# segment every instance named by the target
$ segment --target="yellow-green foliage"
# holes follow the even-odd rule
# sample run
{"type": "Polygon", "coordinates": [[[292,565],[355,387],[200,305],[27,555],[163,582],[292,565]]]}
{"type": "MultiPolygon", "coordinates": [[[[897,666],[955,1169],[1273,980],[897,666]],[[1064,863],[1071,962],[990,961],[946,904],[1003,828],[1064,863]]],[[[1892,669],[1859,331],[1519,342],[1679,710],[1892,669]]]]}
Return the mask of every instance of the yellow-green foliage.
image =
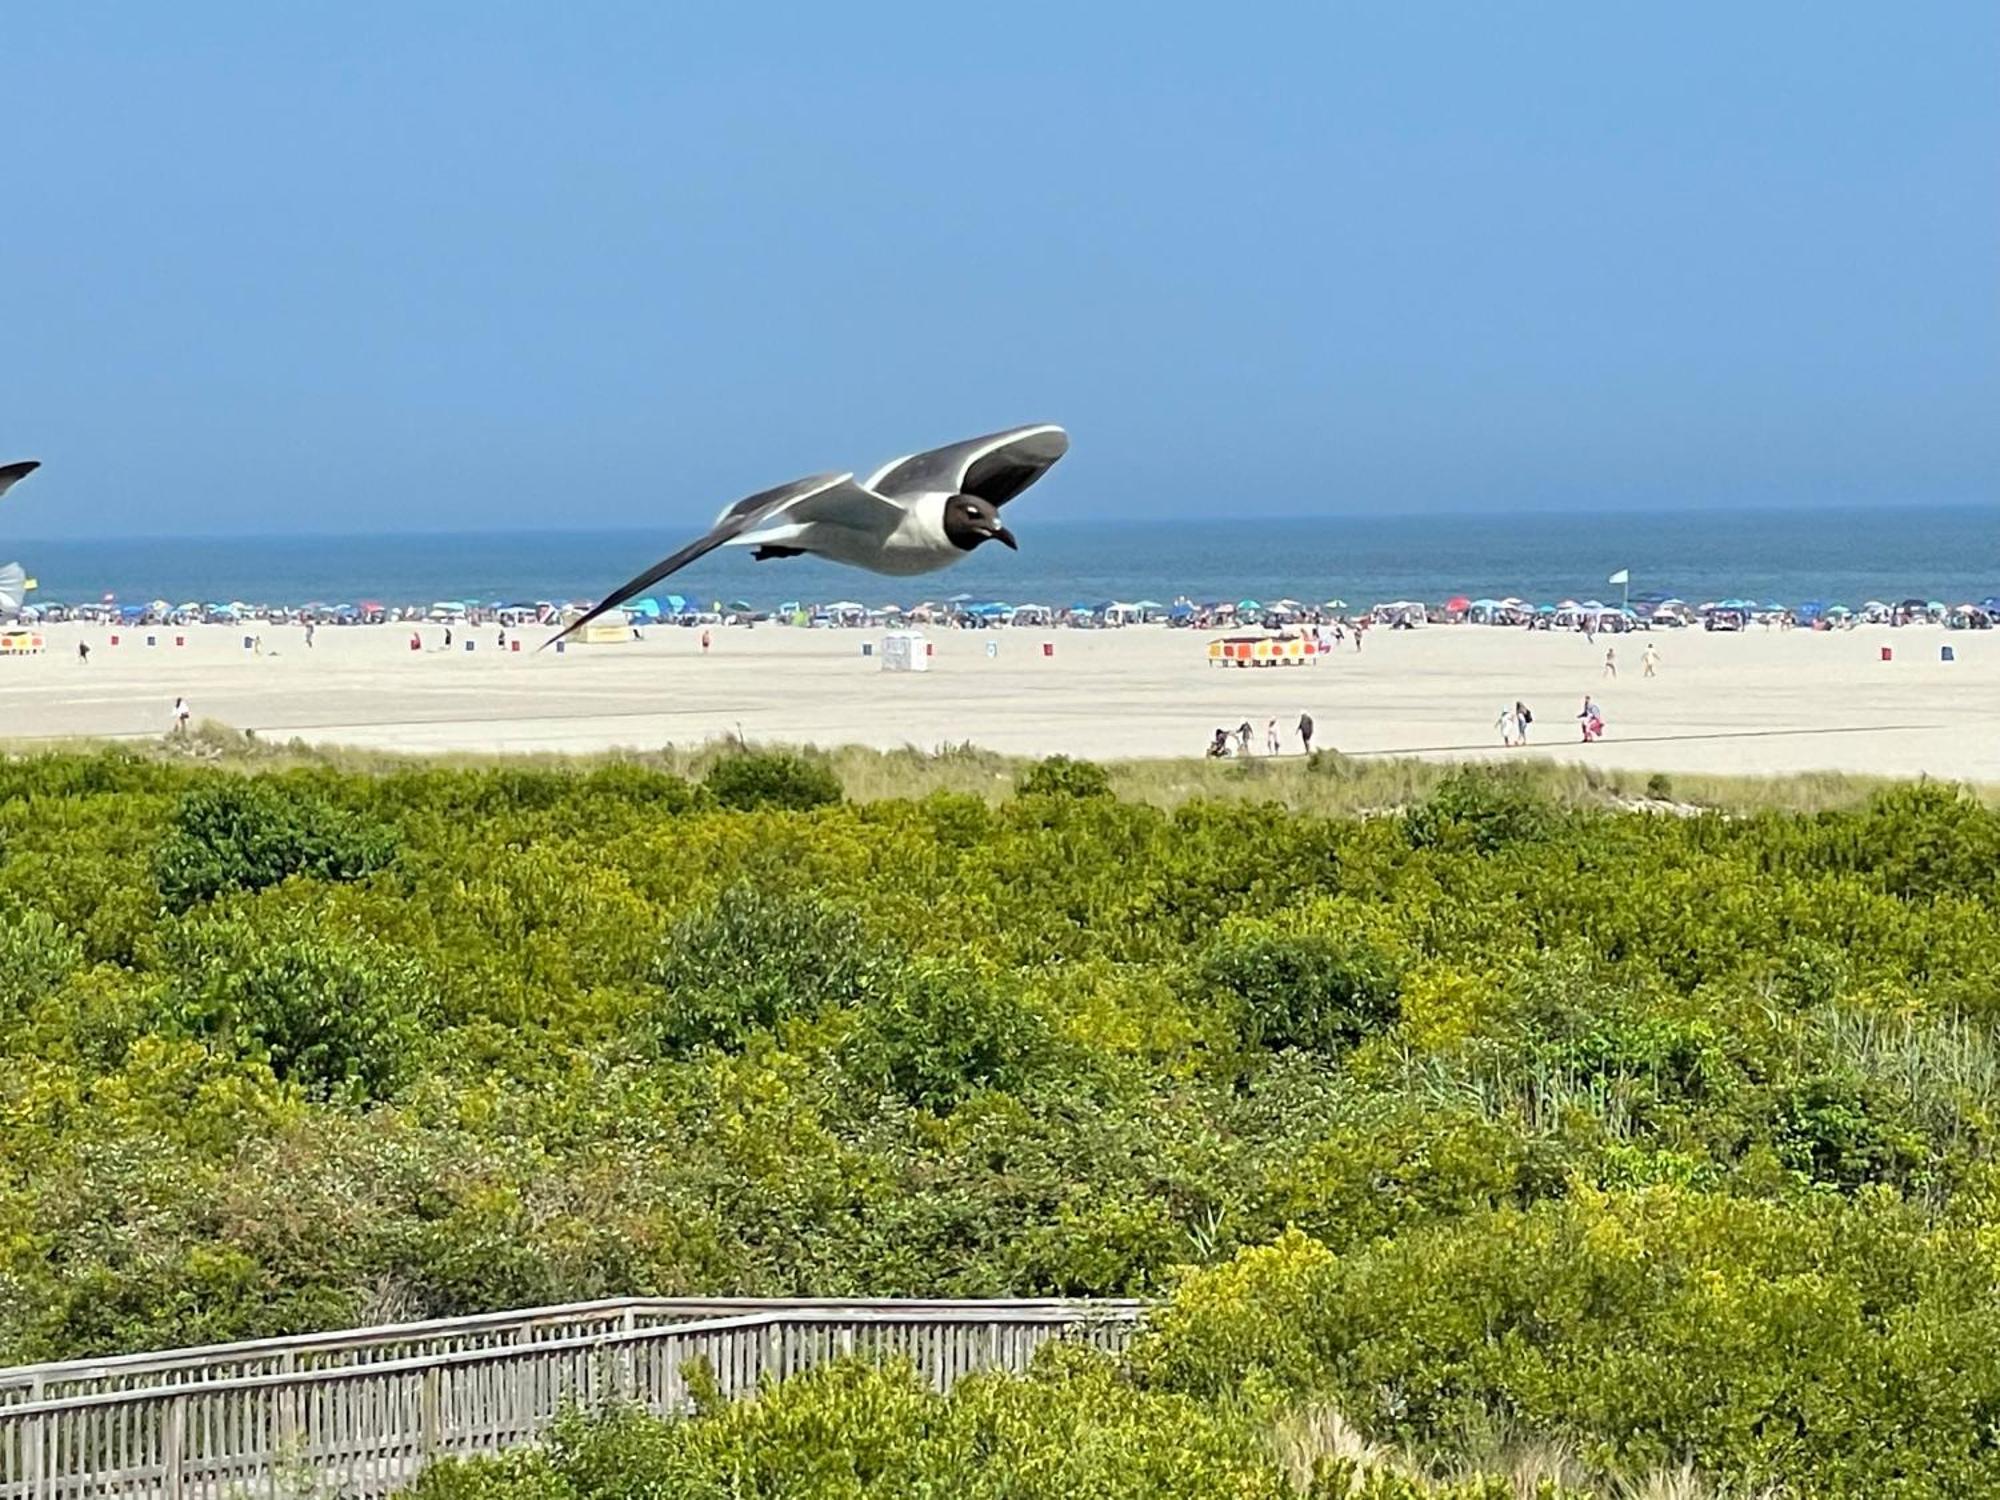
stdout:
{"type": "MultiPolygon", "coordinates": [[[[1084,1451],[1098,1425],[1167,1454],[1217,1494],[1268,1486],[1429,1485],[1461,1454],[1550,1442],[1589,1483],[1690,1465],[1739,1490],[1942,1496],[2000,1490],[2000,1337],[1992,1288],[1999,1247],[2000,815],[1950,788],[1899,786],[1810,811],[1617,812],[1617,787],[1526,775],[1298,766],[1268,787],[1309,808],[1301,787],[1371,788],[1373,817],[1321,817],[1220,779],[1133,801],[1135,768],[1048,767],[1017,797],[999,796],[1022,768],[972,753],[892,763],[945,789],[914,799],[828,801],[828,765],[854,790],[852,758],[758,766],[729,751],[713,786],[647,763],[362,769],[274,755],[269,766],[73,753],[0,763],[0,1359],[24,1360],[630,1292],[1175,1296],[1129,1369],[1067,1368],[942,1399],[852,1371],[757,1409],[634,1437],[717,1472],[854,1401],[929,1465],[982,1421],[1051,1433],[1050,1452],[1006,1449],[1019,1493],[1090,1492],[1124,1448],[1084,1451]],[[1373,1468],[1329,1449],[1317,1478],[1271,1435],[1322,1409],[1403,1457],[1373,1468]]],[[[521,1459],[518,1473],[436,1481],[585,1495],[575,1471],[521,1459]]],[[[778,1479],[760,1493],[870,1493],[778,1479]]],[[[578,1455],[616,1436],[576,1428],[578,1455]]]]}

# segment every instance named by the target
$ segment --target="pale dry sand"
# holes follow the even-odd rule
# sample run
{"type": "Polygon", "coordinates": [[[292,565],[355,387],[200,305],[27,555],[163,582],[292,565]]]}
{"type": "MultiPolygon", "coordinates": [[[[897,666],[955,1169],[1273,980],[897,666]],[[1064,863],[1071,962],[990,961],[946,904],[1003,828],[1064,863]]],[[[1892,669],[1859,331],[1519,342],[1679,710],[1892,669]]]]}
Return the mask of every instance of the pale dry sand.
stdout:
{"type": "Polygon", "coordinates": [[[475,651],[440,651],[441,630],[425,628],[426,651],[410,652],[407,626],[322,628],[309,651],[298,628],[264,628],[262,656],[242,649],[242,629],[211,627],[137,633],[58,624],[42,657],[0,660],[1,739],[16,741],[78,736],[135,737],[164,733],[176,693],[188,696],[196,715],[273,738],[411,752],[583,751],[693,743],[738,732],[750,740],[929,748],[966,741],[1011,754],[1066,753],[1104,759],[1198,755],[1215,728],[1252,720],[1261,751],[1265,719],[1278,718],[1289,751],[1301,709],[1318,721],[1320,743],[1351,753],[1460,757],[1499,755],[1495,717],[1518,697],[1535,711],[1535,751],[1632,770],[1768,774],[1817,769],[2000,782],[2000,634],[1881,628],[1841,632],[1659,633],[1660,676],[1641,678],[1642,635],[1613,639],[1466,627],[1371,632],[1361,653],[1345,649],[1309,668],[1217,669],[1205,661],[1206,635],[1154,627],[1109,631],[934,632],[932,671],[890,675],[861,651],[874,632],[720,628],[705,659],[695,630],[653,629],[643,643],[574,647],[565,654],[496,651],[494,628],[474,629],[475,651]],[[1605,742],[1581,746],[1574,719],[1586,691],[1596,696],[1609,723],[1605,742]],[[1618,651],[1619,678],[1603,677],[1606,644],[1618,651]],[[94,649],[87,667],[74,657],[79,637],[94,649]]]}

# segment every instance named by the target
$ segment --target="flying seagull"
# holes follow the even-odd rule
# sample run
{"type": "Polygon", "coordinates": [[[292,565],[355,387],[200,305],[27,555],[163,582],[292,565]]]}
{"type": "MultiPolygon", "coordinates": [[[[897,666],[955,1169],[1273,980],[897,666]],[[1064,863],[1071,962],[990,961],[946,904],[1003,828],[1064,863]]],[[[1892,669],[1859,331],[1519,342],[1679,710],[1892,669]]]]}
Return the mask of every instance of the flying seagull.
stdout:
{"type": "Polygon", "coordinates": [[[32,472],[40,466],[38,461],[29,460],[0,465],[0,495],[4,495],[12,485],[32,472]]]}
{"type": "Polygon", "coordinates": [[[852,472],[815,475],[754,494],[724,508],[709,531],[614,591],[548,641],[550,645],[718,547],[751,546],[756,561],[810,554],[885,575],[909,576],[943,569],[991,539],[1018,551],[1016,539],[1000,520],[999,508],[1031,485],[1067,451],[1068,439],[1061,427],[1043,423],[990,434],[894,460],[858,484],[852,472]]]}

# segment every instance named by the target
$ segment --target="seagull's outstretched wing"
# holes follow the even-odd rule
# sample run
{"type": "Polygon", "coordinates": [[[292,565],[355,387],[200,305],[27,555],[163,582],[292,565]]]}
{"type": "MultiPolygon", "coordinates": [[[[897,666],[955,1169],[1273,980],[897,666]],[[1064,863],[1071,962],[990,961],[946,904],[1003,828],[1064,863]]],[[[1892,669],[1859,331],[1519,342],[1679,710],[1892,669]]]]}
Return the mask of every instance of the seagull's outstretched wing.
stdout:
{"type": "Polygon", "coordinates": [[[796,537],[806,522],[820,521],[876,531],[886,535],[902,517],[901,507],[854,484],[852,473],[815,475],[748,496],[723,509],[709,533],[685,546],[610,593],[586,613],[543,644],[549,646],[720,546],[734,542],[777,543],[796,537]]]}
{"type": "Polygon", "coordinates": [[[33,460],[0,465],[0,494],[4,494],[12,485],[32,472],[40,466],[39,462],[33,460]]]}
{"type": "Polygon", "coordinates": [[[996,506],[1003,505],[1036,481],[1068,450],[1068,439],[1063,429],[1052,424],[1037,424],[986,435],[902,458],[877,471],[867,482],[867,488],[896,499],[929,493],[964,493],[982,498],[996,506]]]}

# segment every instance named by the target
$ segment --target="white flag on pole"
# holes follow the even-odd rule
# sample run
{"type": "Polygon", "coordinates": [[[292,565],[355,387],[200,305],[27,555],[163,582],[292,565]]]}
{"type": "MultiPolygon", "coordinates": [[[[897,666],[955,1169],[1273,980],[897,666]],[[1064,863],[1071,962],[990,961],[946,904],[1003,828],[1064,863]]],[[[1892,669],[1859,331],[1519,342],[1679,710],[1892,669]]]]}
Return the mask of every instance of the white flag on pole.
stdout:
{"type": "Polygon", "coordinates": [[[1609,576],[1608,582],[1614,584],[1625,584],[1629,582],[1629,569],[1622,569],[1609,576]]]}

